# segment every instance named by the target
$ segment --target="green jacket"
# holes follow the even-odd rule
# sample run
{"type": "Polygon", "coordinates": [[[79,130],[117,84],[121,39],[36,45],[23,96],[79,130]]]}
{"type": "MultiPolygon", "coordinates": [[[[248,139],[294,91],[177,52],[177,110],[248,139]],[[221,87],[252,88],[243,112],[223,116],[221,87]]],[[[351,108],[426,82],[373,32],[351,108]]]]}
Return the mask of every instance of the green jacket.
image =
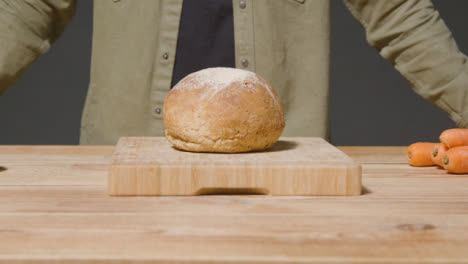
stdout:
{"type": "MultiPolygon", "coordinates": [[[[87,99],[82,118],[81,144],[114,144],[120,136],[164,136],[162,108],[164,99],[170,89],[182,4],[182,0],[99,0],[94,2],[94,22],[91,78],[87,99]]],[[[328,137],[329,53],[329,0],[233,0],[236,67],[254,71],[268,81],[277,92],[284,106],[286,117],[284,136],[313,136],[328,137]]],[[[392,62],[397,70],[410,82],[416,92],[442,109],[460,126],[466,127],[468,123],[468,107],[465,87],[468,83],[468,72],[465,55],[460,52],[451,34],[429,0],[345,0],[346,5],[366,30],[368,42],[376,48],[381,55],[392,62]]],[[[74,15],[75,4],[74,0],[1,0],[0,8],[0,92],[4,92],[38,56],[47,51],[74,15]]]]}

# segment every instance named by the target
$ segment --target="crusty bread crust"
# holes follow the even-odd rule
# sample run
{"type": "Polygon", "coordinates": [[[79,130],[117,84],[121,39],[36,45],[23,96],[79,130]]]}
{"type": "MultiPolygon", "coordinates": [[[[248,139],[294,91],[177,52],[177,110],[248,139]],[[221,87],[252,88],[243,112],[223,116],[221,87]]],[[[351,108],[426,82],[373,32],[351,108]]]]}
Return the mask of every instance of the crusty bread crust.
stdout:
{"type": "Polygon", "coordinates": [[[222,152],[231,153],[263,150],[272,146],[279,138],[285,126],[285,120],[281,103],[276,93],[267,82],[254,73],[244,70],[229,68],[209,68],[189,75],[178,83],[168,94],[164,103],[164,120],[166,128],[166,138],[175,148],[188,151],[201,152],[222,152]]]}

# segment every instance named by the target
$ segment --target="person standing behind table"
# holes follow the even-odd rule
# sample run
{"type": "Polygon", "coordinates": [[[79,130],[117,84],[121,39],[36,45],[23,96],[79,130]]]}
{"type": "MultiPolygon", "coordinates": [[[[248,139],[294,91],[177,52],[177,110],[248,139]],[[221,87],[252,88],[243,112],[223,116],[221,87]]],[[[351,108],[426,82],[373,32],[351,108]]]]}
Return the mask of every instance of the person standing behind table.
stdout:
{"type": "MultiPolygon", "coordinates": [[[[277,0],[273,1],[255,0],[143,0],[139,1],[119,0],[100,0],[94,2],[94,23],[91,80],[82,119],[81,144],[114,144],[120,136],[160,136],[164,134],[162,106],[165,96],[173,84],[189,73],[203,68],[217,66],[230,66],[257,72],[276,89],[284,106],[287,124],[283,136],[314,136],[327,137],[328,129],[329,4],[329,0],[277,0]]],[[[416,92],[446,112],[460,127],[467,127],[468,98],[465,94],[468,77],[466,56],[460,52],[450,32],[429,0],[388,0],[384,1],[356,0],[344,0],[346,6],[365,28],[368,41],[384,57],[409,81],[416,92]]],[[[0,8],[0,93],[4,91],[20,78],[25,69],[40,55],[46,52],[63,31],[72,18],[76,3],[72,0],[1,0],[0,8]]]]}

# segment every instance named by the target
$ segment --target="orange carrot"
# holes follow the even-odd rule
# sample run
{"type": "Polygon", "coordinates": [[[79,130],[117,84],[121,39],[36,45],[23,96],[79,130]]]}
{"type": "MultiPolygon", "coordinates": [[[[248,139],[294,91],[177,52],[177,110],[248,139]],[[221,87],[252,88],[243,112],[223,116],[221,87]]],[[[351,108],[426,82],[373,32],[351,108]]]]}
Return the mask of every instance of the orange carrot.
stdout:
{"type": "Polygon", "coordinates": [[[443,143],[438,143],[440,144],[436,144],[436,145],[432,151],[431,155],[433,163],[441,167],[443,167],[443,163],[442,159],[448,149],[443,143]]]}
{"type": "Polygon", "coordinates": [[[468,173],[468,146],[461,146],[463,147],[458,147],[450,149],[446,152],[443,158],[443,161],[444,169],[451,173],[468,173]]]}
{"type": "Polygon", "coordinates": [[[434,165],[434,164],[431,157],[432,155],[432,151],[437,143],[418,142],[413,144],[408,147],[407,152],[407,159],[409,164],[413,166],[419,167],[426,166],[430,166],[434,165]]]}
{"type": "Polygon", "coordinates": [[[448,129],[441,133],[440,137],[440,141],[445,144],[448,148],[452,148],[462,146],[467,146],[468,144],[468,129],[463,129],[457,128],[455,129],[448,129]]]}

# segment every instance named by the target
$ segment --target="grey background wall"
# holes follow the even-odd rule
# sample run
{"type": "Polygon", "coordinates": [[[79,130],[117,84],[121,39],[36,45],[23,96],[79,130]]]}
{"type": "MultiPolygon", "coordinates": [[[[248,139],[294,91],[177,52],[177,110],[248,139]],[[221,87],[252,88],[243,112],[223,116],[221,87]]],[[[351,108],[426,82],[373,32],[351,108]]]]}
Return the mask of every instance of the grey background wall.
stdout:
{"type": "MultiPolygon", "coordinates": [[[[331,0],[331,67],[330,114],[332,134],[332,142],[337,145],[405,145],[415,141],[436,141],[441,130],[455,126],[442,111],[437,109],[414,93],[404,79],[366,43],[363,30],[346,9],[341,0],[331,0]]],[[[92,26],[92,0],[78,2],[78,8],[75,18],[66,31],[49,52],[37,60],[26,72],[21,80],[0,99],[0,144],[78,144],[81,113],[86,95],[89,78],[92,26]]],[[[441,0],[434,0],[435,5],[452,31],[462,51],[468,54],[468,35],[466,31],[468,20],[465,14],[468,9],[468,1],[464,0],[445,1],[441,0]]]]}

